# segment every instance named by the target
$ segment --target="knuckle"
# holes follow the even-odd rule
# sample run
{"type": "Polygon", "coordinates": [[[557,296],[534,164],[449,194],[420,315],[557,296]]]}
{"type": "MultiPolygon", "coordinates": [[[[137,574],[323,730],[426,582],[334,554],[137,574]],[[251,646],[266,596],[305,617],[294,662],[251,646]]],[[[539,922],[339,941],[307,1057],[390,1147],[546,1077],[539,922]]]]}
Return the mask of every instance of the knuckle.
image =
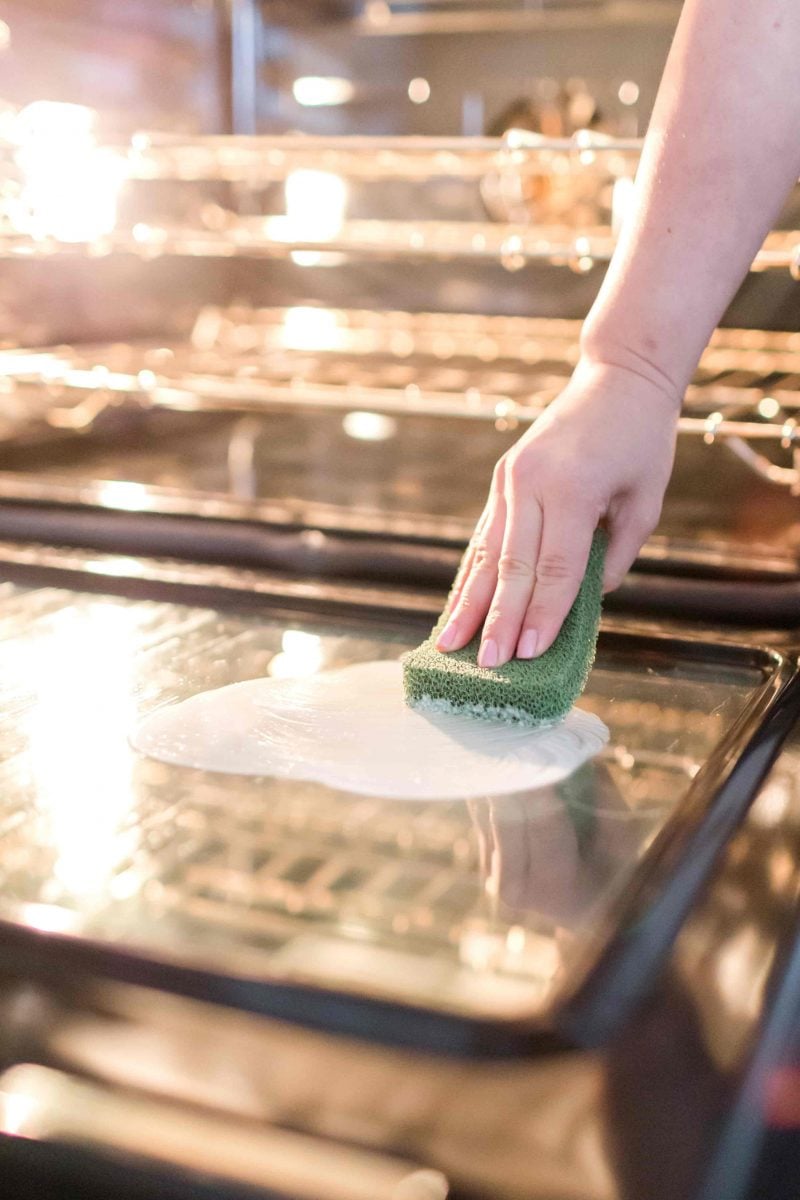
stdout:
{"type": "Polygon", "coordinates": [[[497,570],[498,560],[497,555],[493,548],[488,542],[481,540],[475,546],[472,567],[473,573],[477,573],[497,570]]]}
{"type": "Polygon", "coordinates": [[[536,567],[536,582],[548,585],[562,585],[575,579],[576,573],[574,564],[566,555],[558,553],[550,553],[540,557],[536,567]]]}
{"type": "Polygon", "coordinates": [[[547,631],[554,620],[554,614],[551,607],[540,601],[531,604],[526,615],[525,625],[529,625],[539,631],[540,636],[547,631]]]}
{"type": "Polygon", "coordinates": [[[661,515],[661,503],[657,501],[649,501],[641,506],[638,516],[640,528],[644,531],[645,535],[649,535],[658,525],[661,515]]]}
{"type": "Polygon", "coordinates": [[[520,557],[509,554],[502,554],[498,562],[498,575],[500,579],[506,581],[533,580],[534,572],[533,564],[520,557]]]}
{"type": "Polygon", "coordinates": [[[488,635],[496,638],[498,631],[501,627],[501,615],[499,610],[491,609],[487,615],[483,625],[484,636],[488,635]]]}
{"type": "Polygon", "coordinates": [[[507,478],[513,487],[517,487],[527,482],[531,472],[530,467],[522,457],[515,457],[509,460],[506,468],[507,478]]]}

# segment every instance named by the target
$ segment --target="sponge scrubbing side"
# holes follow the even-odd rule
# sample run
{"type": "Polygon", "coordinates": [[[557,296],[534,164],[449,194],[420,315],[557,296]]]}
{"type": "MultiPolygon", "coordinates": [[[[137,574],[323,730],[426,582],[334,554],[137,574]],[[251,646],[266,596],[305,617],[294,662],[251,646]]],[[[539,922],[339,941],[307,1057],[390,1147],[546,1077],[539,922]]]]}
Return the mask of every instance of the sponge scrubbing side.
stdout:
{"type": "Polygon", "coordinates": [[[594,535],[586,572],[576,599],[556,639],[544,654],[533,660],[514,659],[499,668],[482,668],[477,665],[480,635],[461,650],[445,653],[436,650],[435,641],[448,616],[447,608],[429,638],[404,658],[404,688],[407,702],[414,707],[471,714],[480,717],[536,725],[553,723],[567,714],[585,686],[594,658],[601,611],[602,583],[606,544],[605,534],[599,530],[594,535]]]}

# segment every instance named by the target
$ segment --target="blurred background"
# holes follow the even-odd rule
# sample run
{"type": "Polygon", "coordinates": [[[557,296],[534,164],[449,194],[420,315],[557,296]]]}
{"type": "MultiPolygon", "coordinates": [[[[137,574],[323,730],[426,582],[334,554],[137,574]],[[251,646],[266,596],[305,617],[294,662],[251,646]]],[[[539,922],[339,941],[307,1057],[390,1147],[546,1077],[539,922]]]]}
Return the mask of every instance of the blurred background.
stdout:
{"type": "MultiPolygon", "coordinates": [[[[154,130],[181,136],[218,133],[497,136],[512,128],[565,138],[582,129],[629,139],[644,133],[680,6],[672,0],[458,0],[277,3],[261,0],[42,0],[35,4],[5,0],[0,9],[0,131],[13,146],[16,137],[36,138],[39,163],[60,143],[61,155],[38,188],[52,196],[66,173],[65,134],[81,139],[81,115],[60,105],[89,107],[97,141],[126,144],[135,131],[154,130]],[[23,132],[30,105],[40,106],[23,132]]],[[[0,278],[0,338],[8,345],[189,331],[202,303],[305,304],[582,317],[599,285],[603,270],[587,261],[579,272],[514,259],[513,246],[504,263],[474,265],[465,255],[443,265],[425,259],[403,273],[376,257],[337,263],[336,271],[316,270],[325,260],[227,257],[102,255],[25,261],[25,254],[6,258],[0,278]]],[[[466,179],[457,167],[446,177],[341,182],[333,173],[295,178],[287,200],[298,212],[325,210],[329,220],[408,217],[468,222],[605,222],[613,200],[592,175],[580,182],[564,158],[546,180],[501,170],[466,179]]],[[[143,188],[122,169],[113,188],[120,212],[151,220],[165,213],[214,225],[213,203],[241,214],[286,213],[286,179],[223,187],[183,188],[177,200],[168,181],[143,188]]],[[[731,324],[795,329],[788,274],[751,277],[728,317],[731,324]]],[[[82,186],[102,208],[96,181],[84,170],[82,186]]],[[[0,209],[9,221],[9,179],[0,209]]]]}

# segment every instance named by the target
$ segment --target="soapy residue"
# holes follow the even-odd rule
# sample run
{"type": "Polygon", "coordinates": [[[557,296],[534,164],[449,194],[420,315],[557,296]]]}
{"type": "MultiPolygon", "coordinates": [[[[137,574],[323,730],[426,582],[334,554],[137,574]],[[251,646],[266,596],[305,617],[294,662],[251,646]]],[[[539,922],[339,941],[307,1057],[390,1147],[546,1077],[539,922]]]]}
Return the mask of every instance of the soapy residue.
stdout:
{"type": "Polygon", "coordinates": [[[414,710],[404,702],[401,664],[395,660],[357,664],[297,679],[258,678],[206,692],[152,712],[133,733],[132,744],[140,753],[170,763],[208,771],[311,781],[344,791],[391,799],[450,800],[515,793],[556,784],[601,750],[610,734],[597,716],[574,708],[560,724],[538,729],[458,715],[414,710]]]}

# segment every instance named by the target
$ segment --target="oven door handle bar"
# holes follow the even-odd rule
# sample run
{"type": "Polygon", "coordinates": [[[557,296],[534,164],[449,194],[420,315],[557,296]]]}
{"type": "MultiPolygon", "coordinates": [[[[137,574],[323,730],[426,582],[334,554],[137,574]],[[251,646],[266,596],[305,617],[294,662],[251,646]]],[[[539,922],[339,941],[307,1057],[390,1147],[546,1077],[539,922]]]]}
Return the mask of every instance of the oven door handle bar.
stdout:
{"type": "Polygon", "coordinates": [[[163,1195],[160,1185],[191,1180],[191,1195],[220,1196],[220,1186],[231,1200],[253,1200],[257,1197],[290,1200],[446,1200],[449,1190],[445,1175],[392,1157],[308,1135],[193,1108],[147,1095],[113,1089],[99,1083],[38,1065],[24,1064],[13,1067],[0,1076],[0,1155],[4,1140],[27,1143],[27,1157],[36,1160],[35,1145],[52,1161],[71,1160],[73,1168],[101,1168],[110,1195],[123,1195],[130,1167],[155,1178],[152,1195],[163,1195]]]}

